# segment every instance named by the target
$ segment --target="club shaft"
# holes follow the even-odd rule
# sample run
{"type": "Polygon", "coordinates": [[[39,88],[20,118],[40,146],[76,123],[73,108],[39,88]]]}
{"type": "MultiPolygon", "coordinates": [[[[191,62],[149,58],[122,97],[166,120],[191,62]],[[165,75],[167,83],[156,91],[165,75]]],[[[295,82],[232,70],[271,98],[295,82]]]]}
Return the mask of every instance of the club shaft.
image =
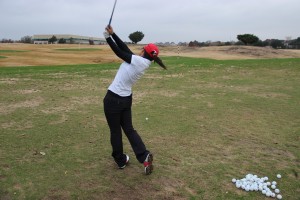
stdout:
{"type": "Polygon", "coordinates": [[[117,1],[118,0],[115,0],[113,8],[109,22],[108,26],[109,25],[110,27],[112,19],[114,12],[117,1]]]}

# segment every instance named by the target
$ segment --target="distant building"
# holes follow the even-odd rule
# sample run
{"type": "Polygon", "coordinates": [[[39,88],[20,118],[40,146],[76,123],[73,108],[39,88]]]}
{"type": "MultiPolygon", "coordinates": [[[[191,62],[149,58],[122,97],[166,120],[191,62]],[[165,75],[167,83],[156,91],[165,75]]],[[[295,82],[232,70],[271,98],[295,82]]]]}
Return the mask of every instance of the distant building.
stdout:
{"type": "Polygon", "coordinates": [[[62,34],[52,34],[48,35],[33,35],[32,40],[34,44],[48,44],[48,40],[54,36],[57,38],[56,44],[60,39],[64,39],[65,40],[67,44],[90,44],[90,41],[93,41],[94,44],[106,44],[106,40],[104,38],[100,38],[83,36],[76,35],[62,34]]]}

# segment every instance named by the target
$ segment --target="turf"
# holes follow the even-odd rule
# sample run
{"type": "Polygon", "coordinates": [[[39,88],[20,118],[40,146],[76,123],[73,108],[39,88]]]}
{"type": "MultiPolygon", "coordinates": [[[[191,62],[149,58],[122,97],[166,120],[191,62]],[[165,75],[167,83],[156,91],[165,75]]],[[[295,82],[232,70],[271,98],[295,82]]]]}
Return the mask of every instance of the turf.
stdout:
{"type": "Polygon", "coordinates": [[[4,50],[0,50],[0,53],[9,53],[22,52],[28,52],[24,50],[10,50],[2,49],[4,50]]]}
{"type": "Polygon", "coordinates": [[[135,127],[142,137],[147,147],[154,154],[155,170],[150,176],[143,175],[142,165],[137,162],[128,142],[124,136],[124,150],[131,156],[130,165],[123,170],[118,170],[110,155],[111,151],[109,130],[104,117],[102,99],[118,68],[118,63],[87,65],[24,67],[0,67],[0,129],[0,199],[229,199],[266,199],[263,195],[257,192],[245,192],[235,188],[231,182],[232,178],[241,178],[250,172],[277,181],[284,199],[298,199],[300,185],[299,176],[300,162],[299,144],[300,124],[300,59],[281,59],[218,61],[208,59],[165,57],[163,59],[169,69],[165,71],[154,65],[149,69],[141,80],[134,86],[133,121],[135,127]],[[282,174],[282,179],[276,180],[276,173],[282,174]]]}
{"type": "Polygon", "coordinates": [[[55,50],[62,51],[68,51],[73,52],[76,51],[74,52],[80,51],[78,52],[83,51],[98,51],[102,49],[92,48],[64,48],[62,49],[57,49],[55,50]]]}

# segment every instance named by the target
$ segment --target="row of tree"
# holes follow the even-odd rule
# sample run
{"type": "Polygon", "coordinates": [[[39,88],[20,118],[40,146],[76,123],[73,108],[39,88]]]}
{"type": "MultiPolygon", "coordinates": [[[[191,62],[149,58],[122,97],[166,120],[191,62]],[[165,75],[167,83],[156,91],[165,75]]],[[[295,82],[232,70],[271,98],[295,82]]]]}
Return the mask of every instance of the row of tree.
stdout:
{"type": "MultiPolygon", "coordinates": [[[[240,34],[242,35],[237,35],[238,42],[220,42],[222,41],[213,42],[209,41],[205,42],[198,42],[197,40],[189,42],[190,43],[181,42],[177,44],[182,46],[187,45],[192,47],[213,46],[217,46],[240,45],[248,45],[264,47],[266,46],[270,46],[274,48],[289,49],[300,49],[300,37],[296,38],[298,39],[290,40],[268,39],[263,41],[259,39],[256,35],[250,34],[240,34]]],[[[62,38],[58,39],[53,35],[52,37],[48,39],[48,43],[52,44],[58,42],[56,43],[63,44],[68,43],[72,44],[75,43],[73,38],[67,38],[69,39],[62,38]]],[[[132,33],[128,36],[132,43],[136,44],[141,41],[144,37],[145,36],[142,31],[137,31],[132,33]]],[[[16,42],[27,43],[32,43],[32,37],[30,36],[25,36],[21,38],[21,40],[16,42]]],[[[14,41],[10,39],[2,39],[1,43],[12,43],[16,41],[14,41]]],[[[89,42],[92,46],[94,44],[94,40],[89,40],[89,42]]],[[[166,43],[169,45],[177,45],[174,43],[166,43]]],[[[167,44],[165,43],[159,43],[162,44],[167,44]]]]}
{"type": "Polygon", "coordinates": [[[296,38],[298,39],[290,40],[268,39],[263,41],[259,39],[256,35],[250,34],[244,34],[240,35],[237,35],[238,42],[219,42],[221,41],[213,42],[209,41],[205,42],[192,41],[187,45],[190,46],[195,47],[195,46],[199,47],[206,46],[219,46],[238,45],[249,45],[263,47],[270,46],[277,49],[300,49],[300,37],[296,38]]]}
{"type": "MultiPolygon", "coordinates": [[[[60,38],[58,39],[54,34],[52,37],[48,39],[48,43],[51,44],[57,43],[62,44],[68,43],[73,44],[75,43],[74,38],[60,38]]],[[[130,38],[131,42],[135,44],[139,42],[144,38],[144,34],[140,31],[135,31],[137,32],[134,32],[129,35],[129,40],[130,38]]],[[[20,41],[16,41],[9,39],[3,39],[2,38],[1,43],[12,43],[16,42],[25,43],[33,43],[32,37],[30,36],[23,36],[20,41]]],[[[89,43],[92,45],[94,45],[94,41],[93,40],[89,40],[89,43]]]]}

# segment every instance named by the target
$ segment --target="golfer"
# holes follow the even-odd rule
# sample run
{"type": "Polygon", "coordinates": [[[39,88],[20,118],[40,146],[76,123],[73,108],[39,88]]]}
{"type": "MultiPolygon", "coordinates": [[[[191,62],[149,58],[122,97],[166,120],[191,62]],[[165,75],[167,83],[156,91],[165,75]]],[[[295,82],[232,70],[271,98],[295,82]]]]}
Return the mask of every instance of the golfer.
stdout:
{"type": "Polygon", "coordinates": [[[133,127],[132,122],[132,113],[131,109],[132,103],[132,86],[144,73],[146,69],[148,69],[153,60],[159,64],[162,68],[166,69],[166,67],[158,56],[159,50],[157,46],[153,44],[149,44],[145,46],[138,55],[133,54],[126,44],[115,34],[111,26],[107,26],[105,29],[104,36],[107,42],[116,55],[124,61],[121,65],[113,81],[109,87],[106,95],[103,101],[104,103],[104,110],[107,122],[109,126],[111,135],[112,156],[120,169],[124,169],[129,161],[129,156],[123,153],[122,132],[122,128],[131,145],[136,157],[139,162],[144,164],[144,171],[146,175],[151,174],[153,169],[153,154],[148,150],[147,150],[145,145],[138,133],[133,127]]]}

